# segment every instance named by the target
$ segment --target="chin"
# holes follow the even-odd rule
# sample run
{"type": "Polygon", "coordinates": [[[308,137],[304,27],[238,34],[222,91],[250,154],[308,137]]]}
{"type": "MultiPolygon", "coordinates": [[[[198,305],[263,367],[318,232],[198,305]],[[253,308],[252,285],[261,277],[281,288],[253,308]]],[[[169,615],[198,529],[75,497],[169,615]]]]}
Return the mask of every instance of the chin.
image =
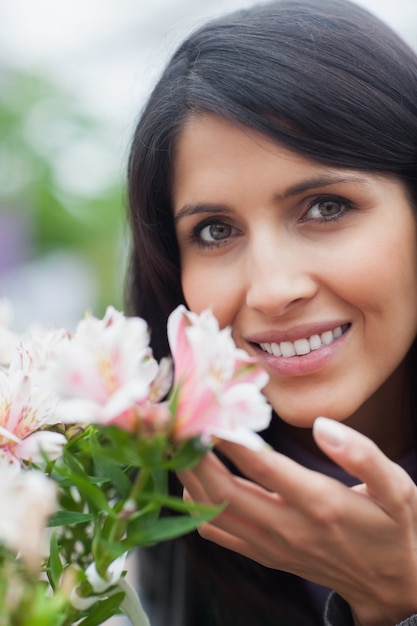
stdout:
{"type": "Polygon", "coordinates": [[[282,421],[294,427],[311,429],[317,417],[326,417],[341,422],[347,420],[353,413],[344,410],[339,407],[337,408],[322,404],[317,406],[317,408],[311,408],[311,404],[307,410],[303,407],[298,406],[290,409],[287,407],[283,408],[281,404],[281,411],[279,406],[273,407],[276,413],[282,421]]]}

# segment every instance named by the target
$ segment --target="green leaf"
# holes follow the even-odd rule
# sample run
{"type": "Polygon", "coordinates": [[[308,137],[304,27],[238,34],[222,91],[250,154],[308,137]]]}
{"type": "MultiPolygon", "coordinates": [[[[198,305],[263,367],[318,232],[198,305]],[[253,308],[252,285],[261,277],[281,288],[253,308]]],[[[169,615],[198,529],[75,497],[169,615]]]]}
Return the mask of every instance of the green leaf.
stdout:
{"type": "Polygon", "coordinates": [[[219,514],[225,505],[214,506],[184,501],[182,497],[172,496],[158,493],[146,492],[137,498],[140,503],[142,501],[147,502],[148,500],[159,507],[163,507],[180,512],[189,513],[199,512],[216,515],[219,514]]]}
{"type": "Polygon", "coordinates": [[[171,425],[174,426],[175,424],[175,417],[177,414],[178,402],[181,385],[181,382],[179,382],[174,386],[173,386],[170,392],[168,399],[168,403],[170,412],[172,417],[171,420],[171,425]]]}
{"type": "Polygon", "coordinates": [[[86,501],[96,509],[110,512],[111,509],[103,492],[98,486],[94,485],[91,477],[84,473],[84,474],[72,472],[68,472],[68,477],[73,485],[75,485],[86,501]]]}
{"type": "Polygon", "coordinates": [[[115,463],[108,459],[102,458],[95,458],[94,460],[98,470],[110,479],[111,483],[115,486],[118,492],[123,499],[128,498],[131,487],[131,482],[129,478],[121,468],[120,465],[115,463]]]}
{"type": "Polygon", "coordinates": [[[119,592],[101,601],[89,609],[89,615],[84,620],[79,623],[79,626],[97,626],[105,621],[109,618],[117,613],[125,595],[124,592],[119,592]]]}
{"type": "Polygon", "coordinates": [[[182,471],[193,468],[203,456],[207,453],[211,446],[207,446],[202,443],[200,438],[197,437],[185,442],[173,455],[167,462],[166,466],[169,470],[176,471],[182,471]]]}
{"type": "Polygon", "coordinates": [[[126,544],[129,549],[139,546],[149,546],[160,542],[179,537],[193,531],[203,523],[212,519],[216,515],[211,512],[197,513],[192,516],[179,516],[146,521],[141,518],[135,529],[128,529],[126,544]]]}
{"type": "Polygon", "coordinates": [[[47,568],[47,573],[52,589],[55,590],[60,587],[59,586],[60,579],[63,571],[63,566],[60,558],[58,542],[57,541],[56,533],[53,533],[50,543],[50,551],[47,568]]]}
{"type": "Polygon", "coordinates": [[[85,513],[72,511],[58,511],[49,519],[48,526],[51,527],[64,526],[88,522],[94,519],[94,515],[89,513],[85,513]]]}
{"type": "Polygon", "coordinates": [[[168,473],[166,469],[156,469],[150,472],[150,473],[154,488],[152,490],[157,494],[168,494],[168,473]]]}

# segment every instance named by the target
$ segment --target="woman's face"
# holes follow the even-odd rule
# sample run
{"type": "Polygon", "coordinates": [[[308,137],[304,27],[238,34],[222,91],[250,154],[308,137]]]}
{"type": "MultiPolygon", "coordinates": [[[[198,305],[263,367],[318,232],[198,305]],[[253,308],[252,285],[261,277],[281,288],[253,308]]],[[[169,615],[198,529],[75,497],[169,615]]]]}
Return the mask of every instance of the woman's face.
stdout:
{"type": "Polygon", "coordinates": [[[237,345],[256,357],[271,376],[265,394],[280,417],[292,425],[309,427],[319,414],[341,420],[353,415],[366,400],[381,393],[386,382],[404,360],[417,332],[417,263],[416,224],[404,187],[396,179],[363,172],[330,167],[308,160],[253,131],[239,127],[221,118],[208,114],[189,120],[179,138],[175,159],[173,202],[180,253],[183,290],[188,307],[196,313],[210,307],[223,326],[231,325],[237,345]]]}

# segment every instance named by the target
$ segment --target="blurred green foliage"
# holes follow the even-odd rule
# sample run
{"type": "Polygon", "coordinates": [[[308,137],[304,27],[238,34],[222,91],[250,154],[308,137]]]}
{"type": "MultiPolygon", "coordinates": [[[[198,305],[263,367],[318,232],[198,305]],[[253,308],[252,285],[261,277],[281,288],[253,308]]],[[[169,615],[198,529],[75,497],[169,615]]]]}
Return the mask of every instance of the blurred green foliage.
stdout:
{"type": "Polygon", "coordinates": [[[60,249],[75,251],[93,270],[97,278],[99,301],[88,303],[95,313],[101,314],[108,303],[121,307],[123,288],[121,284],[123,275],[122,241],[125,221],[124,200],[120,173],[121,163],[112,170],[113,154],[108,129],[104,128],[102,123],[83,112],[77,101],[43,78],[0,66],[0,211],[23,213],[30,226],[31,242],[30,258],[35,258],[60,249]]]}

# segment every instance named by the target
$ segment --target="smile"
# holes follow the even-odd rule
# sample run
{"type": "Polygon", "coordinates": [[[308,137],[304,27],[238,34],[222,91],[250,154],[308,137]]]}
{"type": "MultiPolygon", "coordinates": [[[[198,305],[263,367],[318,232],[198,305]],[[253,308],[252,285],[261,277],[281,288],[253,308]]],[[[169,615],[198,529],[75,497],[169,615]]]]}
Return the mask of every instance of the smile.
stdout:
{"type": "Polygon", "coordinates": [[[326,346],[330,345],[344,334],[349,327],[349,323],[342,326],[338,326],[331,330],[328,330],[320,334],[315,334],[309,337],[298,339],[294,341],[283,341],[279,343],[263,343],[259,344],[260,348],[265,352],[271,355],[279,357],[285,357],[302,356],[326,346]]]}

